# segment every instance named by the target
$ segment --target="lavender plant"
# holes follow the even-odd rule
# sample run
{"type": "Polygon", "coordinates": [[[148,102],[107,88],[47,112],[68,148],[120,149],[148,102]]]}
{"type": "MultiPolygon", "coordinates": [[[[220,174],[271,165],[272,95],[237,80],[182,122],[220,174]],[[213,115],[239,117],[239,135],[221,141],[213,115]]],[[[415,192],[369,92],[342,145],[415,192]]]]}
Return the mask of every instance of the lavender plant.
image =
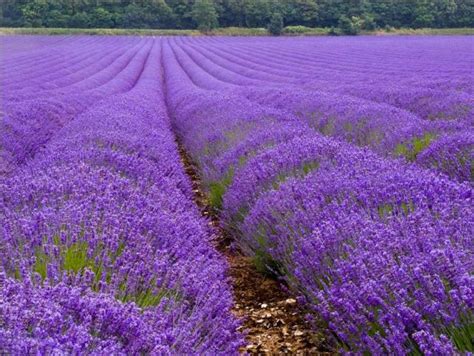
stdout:
{"type": "Polygon", "coordinates": [[[212,247],[213,232],[192,201],[192,191],[180,161],[175,141],[177,135],[196,164],[209,200],[241,251],[252,257],[259,268],[282,279],[308,310],[308,318],[321,317],[342,352],[382,354],[456,354],[473,352],[474,249],[473,172],[473,96],[472,55],[467,37],[251,38],[187,38],[27,37],[1,37],[0,43],[7,51],[0,61],[2,81],[0,127],[0,350],[12,353],[235,354],[244,341],[231,310],[233,302],[224,260],[212,247]]]}
{"type": "MultiPolygon", "coordinates": [[[[0,293],[0,350],[14,354],[35,353],[142,354],[236,354],[244,339],[237,329],[239,323],[231,313],[233,300],[226,274],[227,264],[210,243],[213,232],[193,202],[190,184],[181,164],[164,101],[160,61],[161,44],[149,39],[142,56],[131,61],[137,79],[131,80],[116,75],[100,101],[71,115],[71,119],[48,133],[48,141],[31,156],[26,158],[0,180],[0,283],[2,287],[0,293]]],[[[34,116],[41,124],[47,125],[48,117],[34,116]]],[[[35,139],[30,135],[24,135],[25,140],[35,139]]]]}
{"type": "MultiPolygon", "coordinates": [[[[297,45],[281,40],[282,48],[272,47],[273,40],[240,41],[224,39],[195,41],[178,39],[166,46],[163,53],[169,105],[177,132],[198,164],[211,198],[239,248],[253,258],[258,267],[282,278],[312,313],[322,316],[344,352],[369,353],[399,353],[454,354],[473,350],[473,247],[474,225],[472,203],[472,186],[468,183],[461,184],[435,172],[440,170],[461,181],[469,181],[470,149],[466,135],[460,136],[460,130],[469,129],[469,118],[463,115],[454,118],[441,114],[435,118],[414,109],[420,102],[411,90],[408,95],[415,99],[411,104],[367,97],[367,90],[381,86],[388,74],[378,77],[364,89],[350,92],[343,88],[314,89],[315,78],[330,74],[311,71],[316,65],[309,60],[314,53],[305,53],[299,47],[292,59],[284,54],[295,49],[297,45]],[[280,66],[291,67],[291,61],[302,65],[291,69],[292,77],[275,73],[280,66]],[[260,46],[256,56],[245,57],[248,46],[260,46]],[[245,59],[238,59],[234,46],[243,51],[245,59]],[[445,165],[434,163],[438,154],[445,165]],[[451,138],[454,146],[445,144],[451,138]]],[[[332,67],[330,75],[350,75],[345,81],[361,78],[340,66],[340,74],[332,67]]],[[[461,93],[458,99],[467,103],[471,94],[461,93]]],[[[459,84],[467,91],[470,86],[459,77],[459,84]]],[[[447,95],[445,104],[452,108],[456,106],[447,95]]],[[[374,44],[368,39],[352,46],[374,44]]],[[[428,79],[428,85],[436,91],[440,88],[428,79]]],[[[432,102],[429,111],[442,106],[432,102]]],[[[457,84],[449,83],[448,93],[457,84]]],[[[312,41],[302,40],[301,46],[312,41]]]]}

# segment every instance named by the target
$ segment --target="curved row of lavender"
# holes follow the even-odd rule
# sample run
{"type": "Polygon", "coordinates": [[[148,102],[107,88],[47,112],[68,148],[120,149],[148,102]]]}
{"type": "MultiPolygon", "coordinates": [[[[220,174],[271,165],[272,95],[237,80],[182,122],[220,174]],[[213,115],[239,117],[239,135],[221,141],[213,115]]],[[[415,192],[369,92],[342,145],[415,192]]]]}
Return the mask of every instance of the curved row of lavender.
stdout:
{"type": "MultiPolygon", "coordinates": [[[[0,127],[0,173],[7,174],[27,160],[32,158],[40,148],[46,144],[53,134],[79,114],[109,95],[126,92],[132,88],[138,79],[152,41],[123,38],[113,40],[101,39],[92,41],[86,37],[59,46],[52,44],[41,50],[14,55],[2,59],[3,64],[0,68],[2,80],[2,109],[0,127]],[[47,48],[51,49],[52,54],[46,55],[47,48]]],[[[1,39],[8,44],[13,38],[1,39]]]]}
{"type": "MultiPolygon", "coordinates": [[[[87,56],[70,67],[75,68],[68,77],[58,68],[68,68],[68,63],[62,57],[57,63],[54,55],[41,63],[56,69],[41,82],[30,84],[16,87],[13,73],[8,77],[9,89],[4,93],[6,112],[2,129],[3,149],[15,156],[14,167],[0,178],[0,353],[17,354],[236,354],[244,339],[237,331],[238,323],[230,311],[233,301],[226,275],[227,264],[211,245],[212,231],[193,203],[190,182],[182,167],[168,117],[163,95],[160,42],[155,40],[100,39],[98,44],[86,37],[76,37],[59,49],[59,56],[75,60],[77,54],[65,56],[66,51],[76,48],[79,56],[82,49],[91,56],[110,50],[112,54],[89,60],[87,56]],[[10,108],[21,109],[23,104],[25,117],[10,108]],[[28,112],[34,105],[39,112],[28,112]]],[[[2,69],[19,66],[20,73],[31,66],[29,77],[43,75],[27,57],[34,54],[25,49],[10,64],[6,60],[2,69]]],[[[52,49],[56,40],[43,39],[45,47],[50,40],[52,49]]]]}
{"type": "MultiPolygon", "coordinates": [[[[274,53],[275,60],[267,58],[272,63],[287,61],[280,53],[294,49],[293,40],[254,39],[250,40],[218,39],[176,40],[165,40],[163,56],[168,102],[177,133],[198,165],[211,202],[219,210],[226,227],[235,237],[237,243],[263,270],[280,276],[314,315],[324,319],[343,351],[398,354],[414,353],[437,354],[455,354],[473,350],[474,296],[474,224],[473,191],[471,183],[459,183],[435,172],[392,158],[385,158],[377,154],[378,146],[363,149],[354,145],[366,133],[363,127],[356,131],[356,142],[349,143],[322,135],[308,120],[304,120],[292,110],[292,97],[298,105],[302,92],[296,87],[283,84],[276,89],[268,81],[246,73],[223,71],[216,58],[204,64],[197,53],[210,52],[213,44],[219,51],[234,54],[249,51],[274,53]],[[285,99],[279,102],[266,94],[279,89],[285,99]]],[[[423,120],[418,113],[372,102],[371,110],[389,110],[406,115],[398,128],[395,120],[365,120],[367,126],[379,124],[387,128],[386,146],[395,145],[404,134],[403,129],[424,133],[409,121],[423,120]]],[[[454,153],[440,139],[421,153],[428,160],[436,160],[444,149],[448,158],[454,153]]],[[[341,116],[333,118],[336,126],[355,96],[334,96],[332,103],[322,107],[324,112],[342,103],[341,116]]],[[[456,135],[460,147],[469,149],[469,135],[456,135]]],[[[316,46],[332,40],[307,39],[302,44],[316,46]]],[[[312,58],[308,51],[300,49],[291,56],[312,58]]],[[[397,80],[397,73],[385,73],[381,78],[397,80]]],[[[353,39],[362,43],[376,41],[372,39],[353,39]]],[[[328,92],[320,95],[325,99],[332,95],[328,92]]],[[[269,72],[276,67],[267,65],[269,72]]]]}
{"type": "Polygon", "coordinates": [[[425,166],[438,169],[461,181],[472,179],[472,75],[465,61],[454,62],[466,39],[454,37],[453,44],[436,38],[438,50],[429,39],[400,42],[395,39],[193,39],[77,38],[73,40],[23,37],[21,41],[1,39],[2,47],[14,52],[0,63],[2,82],[1,171],[0,261],[1,265],[0,346],[14,354],[37,352],[142,353],[235,353],[242,341],[230,312],[232,299],[224,275],[226,266],[209,244],[210,232],[192,204],[189,182],[182,171],[167,116],[168,109],[173,116],[174,126],[199,166],[213,205],[218,208],[240,247],[264,270],[281,275],[311,311],[324,318],[343,349],[356,352],[391,353],[417,352],[447,354],[473,350],[472,337],[474,288],[472,187],[397,160],[380,156],[402,155],[425,166]],[[413,57],[425,52],[437,59],[430,64],[418,61],[413,57]],[[387,65],[379,69],[379,59],[388,59],[387,65]],[[170,105],[166,109],[163,90],[170,105]]]}
{"type": "Polygon", "coordinates": [[[379,154],[391,157],[401,156],[422,166],[440,171],[459,181],[474,181],[474,73],[472,69],[472,53],[474,46],[470,37],[444,37],[416,38],[391,38],[325,39],[256,39],[249,40],[227,39],[178,39],[173,41],[180,61],[192,66],[204,77],[211,77],[199,85],[240,88],[243,95],[254,102],[286,111],[309,123],[312,128],[325,135],[339,138],[363,147],[369,147],[379,154]]]}

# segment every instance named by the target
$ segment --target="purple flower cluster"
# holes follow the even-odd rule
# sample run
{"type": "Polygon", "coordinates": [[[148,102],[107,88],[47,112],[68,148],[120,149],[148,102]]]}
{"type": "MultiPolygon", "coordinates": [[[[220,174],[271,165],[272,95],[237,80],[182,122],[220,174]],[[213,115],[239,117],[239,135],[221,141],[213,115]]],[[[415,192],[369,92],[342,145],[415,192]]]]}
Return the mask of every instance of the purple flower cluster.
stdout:
{"type": "Polygon", "coordinates": [[[24,37],[1,37],[0,75],[2,79],[0,130],[0,350],[14,354],[37,353],[77,353],[234,354],[243,343],[232,311],[232,296],[226,274],[226,263],[212,245],[212,231],[193,203],[190,182],[181,165],[175,141],[176,134],[198,166],[209,200],[242,251],[255,259],[256,266],[280,276],[310,312],[321,316],[343,351],[379,354],[453,354],[473,351],[474,295],[473,123],[474,119],[472,58],[467,37],[243,38],[24,37]]]}
{"type": "Polygon", "coordinates": [[[472,106],[472,83],[462,78],[468,69],[467,62],[448,53],[462,54],[464,49],[455,46],[468,40],[457,37],[450,46],[444,39],[411,40],[362,38],[354,39],[212,39],[168,39],[164,45],[163,60],[169,108],[177,132],[198,164],[212,204],[220,210],[223,221],[241,249],[254,258],[257,265],[281,276],[312,312],[322,316],[344,351],[404,354],[408,352],[432,354],[452,354],[473,350],[474,284],[474,227],[473,188],[469,182],[472,166],[472,106]],[[439,62],[423,63],[415,59],[418,45],[438,57],[439,62]],[[418,69],[425,74],[426,88],[419,91],[412,76],[418,69]],[[369,61],[386,57],[389,63],[378,70],[369,61]],[[459,70],[453,79],[451,59],[456,59],[459,70]],[[441,67],[439,76],[431,76],[430,68],[441,67]],[[401,154],[417,166],[395,158],[401,154]],[[453,180],[434,171],[448,172],[453,180]],[[358,54],[349,60],[344,54],[358,54]]]}
{"type": "Polygon", "coordinates": [[[5,115],[2,119],[2,157],[7,157],[9,165],[0,180],[0,350],[12,354],[74,353],[113,354],[236,354],[244,339],[237,330],[239,323],[231,313],[233,300],[226,274],[227,265],[212,245],[212,230],[193,202],[190,182],[181,164],[166,108],[161,62],[162,42],[152,39],[78,37],[65,41],[40,38],[41,48],[27,49],[27,43],[35,43],[34,38],[20,38],[24,49],[11,38],[0,39],[15,50],[2,63],[2,70],[10,75],[7,90],[3,93],[5,115]],[[31,55],[52,68],[49,74],[35,65],[31,55]],[[26,74],[15,79],[11,68],[26,74]],[[62,69],[66,71],[69,64],[73,69],[68,77],[62,69]]]}
{"type": "MultiPolygon", "coordinates": [[[[237,91],[252,102],[279,109],[308,122],[311,128],[326,135],[342,139],[359,146],[368,147],[385,156],[400,156],[416,163],[418,154],[446,134],[472,133],[474,121],[474,76],[472,70],[472,45],[469,37],[442,37],[416,38],[362,38],[318,39],[317,43],[311,38],[293,39],[181,39],[173,40],[173,50],[178,61],[194,83],[204,89],[237,91]]],[[[448,174],[459,181],[470,181],[474,178],[450,170],[450,166],[472,166],[472,159],[466,163],[457,157],[454,147],[452,152],[431,150],[437,161],[443,160],[443,164],[434,163],[428,167],[448,174]]]]}
{"type": "Polygon", "coordinates": [[[72,353],[121,354],[125,351],[135,353],[145,350],[152,350],[156,352],[171,353],[167,334],[161,332],[160,322],[152,312],[148,311],[143,312],[133,303],[123,304],[108,294],[96,293],[84,288],[67,286],[61,283],[54,286],[35,286],[28,282],[20,282],[0,274],[0,284],[2,288],[2,302],[0,306],[2,313],[2,328],[0,328],[0,344],[3,351],[18,355],[35,353],[44,354],[55,354],[67,351],[72,353]],[[127,345],[124,351],[123,344],[127,345]]]}
{"type": "MultiPolygon", "coordinates": [[[[18,165],[31,158],[50,139],[53,134],[79,114],[110,95],[127,92],[134,86],[139,77],[152,43],[124,38],[120,40],[110,41],[103,38],[93,41],[84,38],[78,41],[66,42],[61,45],[50,44],[40,51],[34,52],[32,57],[18,55],[6,58],[1,68],[3,117],[0,123],[1,133],[0,172],[10,172],[18,165]],[[47,52],[47,48],[51,49],[54,45],[53,54],[47,52]],[[48,71],[44,71],[44,66],[48,66],[48,71]]],[[[8,42],[17,40],[9,37],[4,41],[8,42]]]]}
{"type": "Polygon", "coordinates": [[[444,135],[417,156],[416,161],[419,165],[425,166],[429,168],[434,168],[444,172],[454,179],[462,181],[474,181],[474,130],[461,130],[458,132],[444,135]]]}

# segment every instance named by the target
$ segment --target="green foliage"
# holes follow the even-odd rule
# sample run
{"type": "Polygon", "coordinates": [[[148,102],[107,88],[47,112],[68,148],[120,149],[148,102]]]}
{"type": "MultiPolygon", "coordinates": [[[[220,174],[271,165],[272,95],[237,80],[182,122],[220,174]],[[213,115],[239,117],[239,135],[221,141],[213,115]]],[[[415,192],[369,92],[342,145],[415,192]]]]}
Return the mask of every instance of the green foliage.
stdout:
{"type": "Polygon", "coordinates": [[[340,33],[339,29],[334,27],[333,25],[329,30],[328,35],[333,36],[338,36],[340,33]]]}
{"type": "MultiPolygon", "coordinates": [[[[97,28],[160,28],[189,29],[197,27],[206,33],[217,27],[240,27],[260,28],[267,27],[272,21],[277,29],[279,24],[278,13],[284,23],[290,26],[301,26],[313,28],[332,28],[330,34],[356,34],[359,30],[372,31],[378,28],[423,28],[474,27],[474,7],[471,0],[406,0],[392,1],[370,0],[352,1],[332,0],[141,0],[5,0],[0,2],[0,26],[97,28]]],[[[285,33],[297,34],[304,29],[289,30],[285,33]]]]}
{"type": "Polygon", "coordinates": [[[97,7],[92,11],[90,16],[91,20],[92,24],[93,23],[95,28],[113,28],[114,26],[114,22],[111,13],[105,9],[101,7],[97,7]]]}
{"type": "Polygon", "coordinates": [[[125,11],[117,16],[116,23],[120,28],[164,28],[172,25],[171,21],[173,16],[172,12],[168,5],[163,0],[149,3],[145,6],[140,6],[136,3],[132,3],[125,7],[125,11]]]}
{"type": "Polygon", "coordinates": [[[355,16],[348,18],[347,16],[343,15],[339,18],[338,25],[338,27],[341,33],[347,35],[356,35],[360,32],[362,25],[362,21],[359,17],[355,16]]]}
{"type": "Polygon", "coordinates": [[[45,18],[48,11],[48,7],[45,2],[37,1],[32,1],[20,7],[22,15],[26,25],[32,27],[40,27],[44,25],[43,18],[45,18]]]}
{"type": "Polygon", "coordinates": [[[309,28],[305,26],[297,25],[299,26],[286,26],[283,30],[284,33],[291,34],[302,34],[307,33],[311,31],[311,28],[309,28]]]}
{"type": "Polygon", "coordinates": [[[283,18],[280,13],[274,13],[271,18],[268,26],[268,30],[270,34],[275,35],[279,35],[282,33],[283,27],[283,18]]]}
{"type": "Polygon", "coordinates": [[[421,137],[416,137],[412,139],[412,141],[407,144],[403,143],[397,145],[395,151],[396,155],[400,156],[404,156],[408,161],[414,161],[420,152],[427,148],[435,137],[435,135],[431,133],[427,133],[421,137]]]}
{"type": "Polygon", "coordinates": [[[226,174],[222,180],[218,181],[214,181],[209,184],[209,204],[215,209],[222,209],[223,197],[228,187],[232,182],[234,174],[234,170],[232,166],[226,174]]]}
{"type": "Polygon", "coordinates": [[[119,22],[121,27],[128,28],[147,28],[150,26],[146,23],[145,18],[146,17],[145,8],[140,7],[133,3],[126,7],[124,12],[119,18],[119,22]]]}
{"type": "Polygon", "coordinates": [[[324,28],[312,28],[304,26],[287,26],[285,27],[284,27],[282,32],[283,34],[292,35],[327,35],[329,32],[329,30],[324,28]]]}
{"type": "Polygon", "coordinates": [[[164,29],[107,29],[85,28],[0,28],[0,35],[97,35],[120,36],[132,35],[137,36],[196,36],[200,34],[200,32],[196,30],[186,30],[164,29]]]}
{"type": "Polygon", "coordinates": [[[377,25],[374,16],[370,14],[366,14],[362,19],[362,29],[368,31],[372,31],[377,29],[377,25]]]}
{"type": "MultiPolygon", "coordinates": [[[[58,235],[53,238],[55,247],[59,251],[58,260],[51,256],[51,251],[47,252],[42,246],[38,246],[35,251],[35,260],[32,270],[41,276],[44,281],[48,274],[48,269],[51,263],[59,263],[59,270],[75,275],[82,274],[86,268],[94,273],[96,282],[100,280],[104,273],[106,273],[107,281],[110,277],[110,271],[106,271],[100,257],[104,251],[103,245],[99,244],[92,250],[87,242],[80,241],[70,244],[61,243],[58,235]]],[[[108,254],[111,261],[115,261],[122,253],[125,247],[124,243],[120,243],[116,251],[108,254]]]]}
{"type": "Polygon", "coordinates": [[[244,9],[245,25],[248,27],[266,27],[268,23],[272,13],[272,7],[269,1],[265,0],[250,0],[244,2],[244,9]]]}
{"type": "Polygon", "coordinates": [[[264,36],[268,35],[268,32],[266,28],[254,28],[232,27],[226,27],[224,28],[217,28],[211,31],[212,35],[233,36],[264,36]]]}
{"type": "Polygon", "coordinates": [[[474,317],[472,313],[471,313],[461,318],[461,323],[446,328],[446,335],[448,335],[456,346],[457,349],[462,352],[472,352],[474,349],[474,317]]]}
{"type": "Polygon", "coordinates": [[[76,28],[88,28],[90,24],[90,19],[88,14],[84,12],[78,12],[69,18],[68,25],[69,27],[76,28]]]}
{"type": "Polygon", "coordinates": [[[197,29],[203,32],[207,32],[218,26],[218,17],[213,1],[209,0],[196,0],[193,6],[192,11],[192,20],[197,24],[197,29]]]}
{"type": "Polygon", "coordinates": [[[275,190],[279,188],[280,185],[290,178],[302,178],[314,170],[319,169],[319,162],[316,161],[304,162],[300,167],[296,167],[289,171],[282,172],[276,176],[277,177],[270,182],[272,183],[267,185],[275,190]]]}
{"type": "MultiPolygon", "coordinates": [[[[140,291],[132,293],[126,293],[125,289],[125,283],[123,283],[121,288],[125,293],[124,295],[119,295],[115,296],[124,303],[132,301],[137,305],[142,308],[148,308],[156,306],[160,304],[161,300],[165,297],[169,299],[178,300],[182,299],[182,295],[179,291],[174,289],[162,288],[159,290],[153,287],[145,287],[140,291]]],[[[152,281],[151,283],[142,283],[145,285],[151,285],[156,283],[156,281],[152,281]]]]}
{"type": "Polygon", "coordinates": [[[255,238],[256,245],[254,249],[254,254],[252,258],[252,261],[258,272],[266,275],[275,278],[279,276],[284,275],[283,269],[281,264],[271,256],[269,252],[268,252],[271,248],[268,243],[268,238],[264,227],[262,224],[259,228],[255,238]]]}
{"type": "Polygon", "coordinates": [[[63,269],[67,271],[71,271],[76,274],[86,268],[94,266],[94,260],[89,258],[88,257],[88,244],[85,242],[78,242],[73,244],[67,248],[63,252],[63,269]]]}
{"type": "Polygon", "coordinates": [[[69,17],[63,14],[58,10],[54,10],[50,12],[49,12],[47,17],[44,21],[45,26],[50,27],[55,27],[57,28],[66,27],[68,24],[69,17]]]}
{"type": "Polygon", "coordinates": [[[288,1],[283,3],[280,10],[283,15],[286,24],[293,26],[301,25],[305,27],[315,27],[319,25],[318,21],[320,13],[318,3],[312,0],[295,0],[293,1],[288,1]]]}
{"type": "Polygon", "coordinates": [[[435,7],[433,2],[426,0],[419,0],[416,7],[414,15],[415,16],[414,23],[414,28],[432,27],[435,21],[436,11],[435,7]]]}
{"type": "Polygon", "coordinates": [[[380,206],[378,206],[377,211],[379,218],[384,219],[390,216],[395,215],[403,215],[405,216],[411,213],[415,210],[415,207],[412,202],[406,203],[407,202],[402,202],[398,204],[387,203],[380,206]]]}
{"type": "Polygon", "coordinates": [[[33,267],[33,271],[39,274],[42,278],[43,279],[45,279],[47,275],[47,267],[49,263],[49,257],[45,254],[43,250],[38,248],[35,253],[35,259],[36,257],[35,263],[33,267]]]}

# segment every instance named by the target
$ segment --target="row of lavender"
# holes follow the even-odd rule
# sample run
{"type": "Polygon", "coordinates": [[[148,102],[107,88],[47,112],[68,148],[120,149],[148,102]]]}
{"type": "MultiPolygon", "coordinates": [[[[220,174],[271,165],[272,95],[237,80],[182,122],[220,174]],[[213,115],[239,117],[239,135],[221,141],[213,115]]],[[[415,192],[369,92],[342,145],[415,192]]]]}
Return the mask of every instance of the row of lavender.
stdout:
{"type": "MultiPolygon", "coordinates": [[[[83,38],[60,45],[55,42],[51,43],[30,38],[23,46],[28,48],[27,44],[43,43],[41,47],[15,55],[19,51],[12,50],[11,55],[2,59],[1,73],[2,81],[2,120],[0,124],[2,133],[0,159],[0,172],[7,173],[13,171],[16,167],[32,157],[53,135],[58,130],[87,108],[110,95],[125,92],[131,89],[138,79],[151,44],[151,42],[123,39],[118,39],[109,42],[105,39],[94,40],[83,38]]],[[[2,39],[6,47],[17,38],[2,39]]]]}
{"type": "MultiPolygon", "coordinates": [[[[429,354],[452,354],[473,349],[474,252],[472,240],[474,233],[473,191],[470,183],[457,183],[435,173],[394,159],[383,158],[370,150],[326,137],[313,130],[311,123],[286,110],[283,100],[275,106],[271,97],[263,106],[252,99],[253,93],[266,90],[261,83],[231,85],[242,80],[242,75],[227,72],[226,79],[218,63],[206,68],[188,53],[198,48],[186,48],[169,39],[164,45],[164,65],[169,107],[176,130],[199,167],[212,204],[219,209],[227,229],[234,234],[237,244],[263,269],[281,276],[313,313],[323,318],[343,349],[355,352],[390,353],[423,352],[429,354]]],[[[294,88],[284,87],[286,100],[290,106],[294,88]]],[[[222,51],[232,52],[233,47],[220,44],[222,51]]]]}
{"type": "Polygon", "coordinates": [[[238,324],[231,313],[232,297],[225,275],[226,264],[211,245],[212,232],[193,204],[189,180],[182,168],[163,99],[160,42],[155,40],[101,39],[96,42],[84,36],[69,40],[56,56],[43,49],[38,58],[28,59],[40,49],[19,51],[17,57],[5,60],[1,67],[8,86],[3,94],[5,114],[2,124],[2,155],[9,159],[0,184],[0,350],[9,354],[52,353],[132,354],[141,353],[169,354],[184,353],[234,354],[242,343],[242,336],[236,331],[238,324]],[[24,76],[15,79],[13,68],[24,76]],[[35,64],[36,59],[42,63],[39,69],[35,64]]]}
{"type": "Polygon", "coordinates": [[[474,108],[472,58],[472,41],[467,37],[435,38],[370,39],[305,39],[283,41],[255,39],[246,41],[230,39],[182,39],[174,41],[177,56],[186,67],[192,66],[197,73],[192,73],[200,86],[242,88],[240,92],[253,102],[276,108],[298,117],[322,134],[342,139],[362,147],[369,147],[377,153],[390,157],[401,156],[422,166],[440,171],[459,181],[472,181],[474,177],[474,108]]]}

